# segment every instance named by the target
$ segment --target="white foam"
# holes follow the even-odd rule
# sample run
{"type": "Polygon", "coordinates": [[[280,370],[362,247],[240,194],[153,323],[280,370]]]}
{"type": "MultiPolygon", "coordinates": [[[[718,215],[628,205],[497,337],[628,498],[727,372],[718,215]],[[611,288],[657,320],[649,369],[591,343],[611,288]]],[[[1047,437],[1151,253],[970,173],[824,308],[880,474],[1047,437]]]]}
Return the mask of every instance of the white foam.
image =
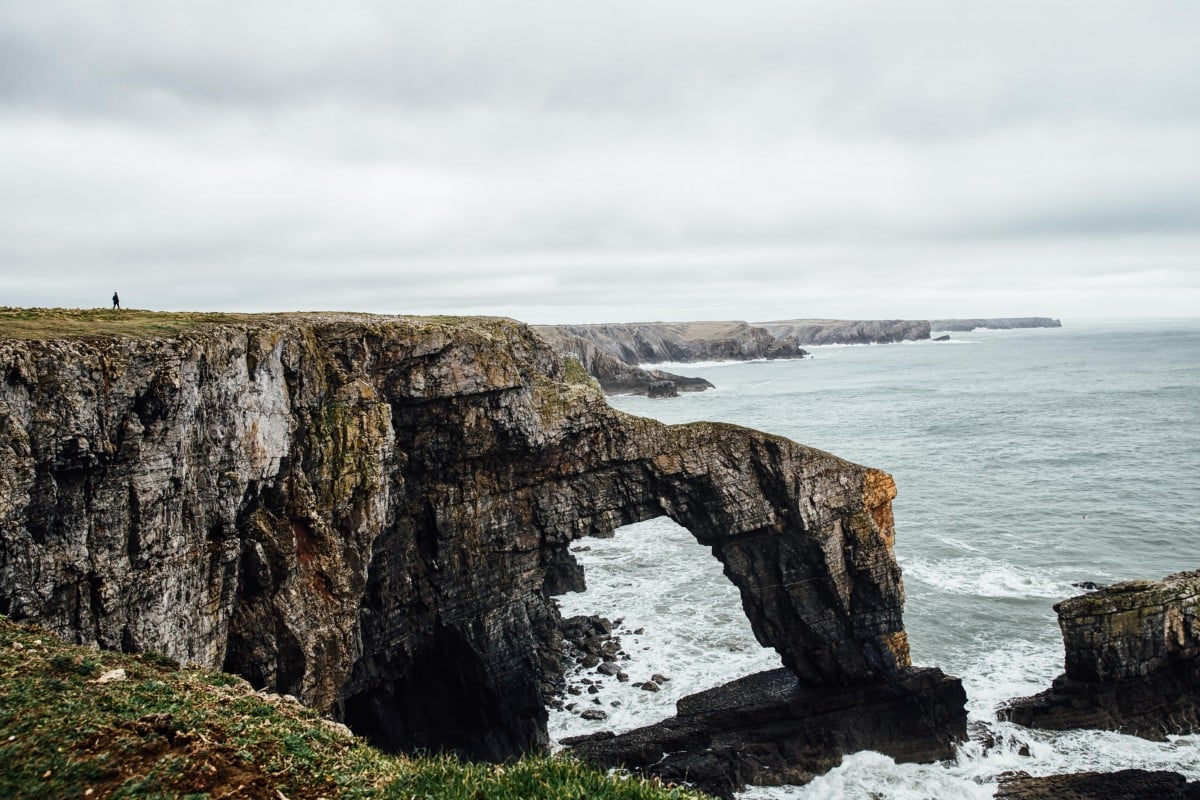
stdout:
{"type": "Polygon", "coordinates": [[[919,580],[939,592],[997,598],[1064,598],[1081,593],[1073,584],[1083,571],[1074,571],[1069,575],[1058,569],[1019,566],[981,557],[941,558],[911,557],[901,561],[905,581],[919,580]]]}
{"type": "Polygon", "coordinates": [[[627,683],[576,666],[567,672],[568,685],[582,686],[583,677],[595,682],[597,694],[567,695],[566,702],[576,704],[574,711],[550,711],[549,731],[553,740],[603,730],[623,731],[649,724],[673,715],[678,698],[749,674],[781,666],[778,654],[758,644],[745,617],[737,589],[723,576],[721,564],[683,528],[665,517],[621,528],[613,540],[588,539],[575,544],[576,558],[584,568],[588,591],[558,597],[562,616],[598,614],[623,621],[616,631],[628,659],[617,662],[630,679],[627,683]],[[648,692],[634,686],[649,680],[656,673],[669,677],[658,692],[648,692]],[[579,714],[586,709],[602,709],[609,717],[600,721],[583,720],[579,714]]]}

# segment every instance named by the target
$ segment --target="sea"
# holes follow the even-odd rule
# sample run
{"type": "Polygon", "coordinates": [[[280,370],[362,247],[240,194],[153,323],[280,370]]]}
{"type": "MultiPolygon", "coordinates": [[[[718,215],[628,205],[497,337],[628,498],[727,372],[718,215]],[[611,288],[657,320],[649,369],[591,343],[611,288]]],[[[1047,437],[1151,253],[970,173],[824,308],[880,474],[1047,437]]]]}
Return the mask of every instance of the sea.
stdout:
{"type": "MultiPolygon", "coordinates": [[[[897,764],[882,754],[863,751],[804,787],[751,788],[739,796],[748,800],[775,798],[990,798],[1004,772],[1023,771],[1032,775],[1134,768],[1172,770],[1200,780],[1200,736],[1170,737],[1163,743],[1102,731],[1042,732],[996,720],[996,708],[1008,699],[1043,691],[1063,669],[1063,647],[1052,604],[1085,591],[1079,584],[1155,578],[1200,567],[1200,319],[1071,323],[1057,329],[989,330],[950,334],[951,340],[876,345],[811,347],[812,357],[800,360],[665,365],[669,370],[708,378],[717,388],[666,400],[616,395],[609,402],[621,410],[671,423],[713,419],[757,428],[890,472],[897,482],[895,548],[907,593],[904,617],[914,664],[936,666],[964,681],[973,736],[951,761],[928,765],[897,764]]],[[[625,654],[626,683],[582,669],[569,676],[583,693],[568,697],[574,709],[551,711],[550,732],[555,739],[602,730],[624,731],[669,717],[678,698],[781,663],[776,653],[758,644],[718,561],[680,526],[662,518],[620,528],[612,539],[584,539],[572,545],[589,585],[585,592],[558,597],[563,615],[600,614],[613,620],[625,654]],[[666,678],[658,693],[637,688],[655,673],[666,678]],[[579,715],[588,707],[605,711],[606,720],[585,720],[579,715]]]]}

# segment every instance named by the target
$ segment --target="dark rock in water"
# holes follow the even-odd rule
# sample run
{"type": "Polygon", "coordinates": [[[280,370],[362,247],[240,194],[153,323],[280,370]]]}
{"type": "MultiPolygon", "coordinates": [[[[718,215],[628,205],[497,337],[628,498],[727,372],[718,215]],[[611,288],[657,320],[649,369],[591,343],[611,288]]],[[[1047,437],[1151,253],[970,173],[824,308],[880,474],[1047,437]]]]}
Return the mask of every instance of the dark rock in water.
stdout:
{"type": "Polygon", "coordinates": [[[650,398],[660,398],[675,397],[679,394],[676,382],[672,380],[657,380],[650,383],[647,387],[647,396],[650,398]]]}
{"type": "Polygon", "coordinates": [[[1022,725],[1049,729],[1094,728],[1113,730],[1161,741],[1166,735],[1200,732],[1200,571],[1175,574],[1159,582],[1133,580],[1063,601],[1055,606],[1064,638],[1066,670],[1049,689],[1037,695],[1012,701],[1000,712],[1003,717],[1022,725]]]}
{"type": "Polygon", "coordinates": [[[1071,583],[1073,587],[1082,589],[1086,591],[1097,591],[1106,588],[1107,584],[1101,584],[1090,581],[1080,581],[1080,582],[1071,583]]]}
{"type": "Polygon", "coordinates": [[[589,709],[582,712],[580,716],[584,719],[589,720],[598,721],[607,719],[608,715],[605,711],[597,709],[589,709]]]}
{"type": "Polygon", "coordinates": [[[998,800],[1200,800],[1200,783],[1187,781],[1185,777],[1173,772],[1128,769],[1110,773],[1091,772],[1034,777],[1021,773],[1002,777],[994,797],[998,800]]]}
{"type": "Polygon", "coordinates": [[[952,340],[949,334],[944,334],[944,335],[933,338],[932,341],[939,342],[943,342],[952,340]]]}
{"type": "Polygon", "coordinates": [[[676,716],[657,724],[618,735],[598,734],[564,741],[578,757],[602,767],[623,767],[674,782],[686,781],[720,797],[728,797],[748,784],[801,784],[839,764],[843,755],[866,749],[880,751],[902,762],[932,761],[953,757],[955,745],[966,738],[965,696],[960,681],[934,669],[909,668],[894,682],[835,688],[804,686],[785,668],[760,673],[679,700],[676,716]]]}

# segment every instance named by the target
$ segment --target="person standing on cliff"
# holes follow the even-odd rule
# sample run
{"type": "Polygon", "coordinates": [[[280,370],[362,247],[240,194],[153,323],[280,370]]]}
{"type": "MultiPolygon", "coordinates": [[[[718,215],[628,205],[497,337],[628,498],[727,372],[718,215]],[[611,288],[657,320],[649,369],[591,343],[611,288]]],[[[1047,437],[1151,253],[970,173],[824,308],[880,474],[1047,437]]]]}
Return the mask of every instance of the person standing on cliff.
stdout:
{"type": "Polygon", "coordinates": [[[120,302],[118,293],[115,290],[112,296],[113,310],[120,310],[120,302]]]}

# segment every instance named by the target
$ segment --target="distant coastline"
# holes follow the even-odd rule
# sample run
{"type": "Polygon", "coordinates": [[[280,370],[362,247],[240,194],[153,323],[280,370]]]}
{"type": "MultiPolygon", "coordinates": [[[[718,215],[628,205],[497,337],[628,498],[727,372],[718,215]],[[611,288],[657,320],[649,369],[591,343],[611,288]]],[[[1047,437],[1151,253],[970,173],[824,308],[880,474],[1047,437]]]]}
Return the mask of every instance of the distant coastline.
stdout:
{"type": "Polygon", "coordinates": [[[785,358],[798,359],[810,355],[805,346],[893,343],[931,339],[931,331],[969,331],[977,329],[1002,329],[1061,327],[1061,320],[1047,317],[1014,317],[925,320],[859,320],[795,319],[753,323],[738,321],[647,322],[532,326],[562,354],[577,358],[608,394],[648,394],[654,396],[673,396],[681,391],[701,391],[713,387],[709,381],[646,368],[646,365],[682,365],[700,362],[769,360],[785,358]]]}

